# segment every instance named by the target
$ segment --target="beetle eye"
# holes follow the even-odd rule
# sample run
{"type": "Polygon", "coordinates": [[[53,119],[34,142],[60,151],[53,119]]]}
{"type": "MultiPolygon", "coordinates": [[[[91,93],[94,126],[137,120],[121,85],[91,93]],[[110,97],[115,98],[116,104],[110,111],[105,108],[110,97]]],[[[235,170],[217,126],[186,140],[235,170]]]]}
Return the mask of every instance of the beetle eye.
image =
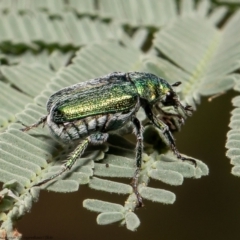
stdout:
{"type": "Polygon", "coordinates": [[[176,94],[172,91],[168,91],[170,92],[167,92],[165,100],[162,102],[164,105],[165,106],[175,106],[177,105],[176,100],[176,94]]]}

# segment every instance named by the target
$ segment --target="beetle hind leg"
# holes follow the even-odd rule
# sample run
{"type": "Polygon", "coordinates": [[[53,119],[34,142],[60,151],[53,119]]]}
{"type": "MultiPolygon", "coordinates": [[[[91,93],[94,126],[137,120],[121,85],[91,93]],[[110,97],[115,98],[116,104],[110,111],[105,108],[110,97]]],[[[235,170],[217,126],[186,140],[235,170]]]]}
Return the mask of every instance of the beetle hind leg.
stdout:
{"type": "Polygon", "coordinates": [[[102,144],[107,141],[107,139],[109,135],[108,133],[102,133],[98,132],[100,133],[93,134],[89,136],[91,140],[91,142],[93,145],[97,145],[102,144]]]}
{"type": "Polygon", "coordinates": [[[61,175],[68,170],[70,170],[78,158],[82,156],[85,151],[85,150],[89,144],[89,143],[96,144],[101,144],[107,140],[108,136],[108,134],[106,133],[97,133],[89,136],[82,141],[81,142],[70,155],[67,160],[62,166],[62,170],[58,172],[50,177],[41,181],[38,183],[33,185],[33,187],[36,186],[40,186],[52,180],[61,175]]]}
{"type": "Polygon", "coordinates": [[[71,169],[71,168],[76,161],[78,157],[80,157],[84,152],[88,145],[90,141],[90,139],[88,138],[86,138],[78,145],[68,158],[65,164],[62,165],[62,170],[58,172],[50,177],[41,181],[38,183],[33,185],[33,187],[38,186],[40,186],[52,180],[61,175],[66,171],[71,169]]]}
{"type": "Polygon", "coordinates": [[[24,132],[26,132],[33,128],[35,128],[42,124],[43,124],[43,128],[47,120],[47,115],[42,117],[37,121],[37,122],[29,126],[22,124],[25,128],[21,129],[20,130],[24,132]]]}
{"type": "Polygon", "coordinates": [[[138,184],[139,176],[141,168],[142,162],[143,143],[143,137],[142,133],[143,131],[143,127],[138,119],[135,117],[132,121],[135,126],[135,133],[137,138],[136,153],[136,166],[137,168],[134,174],[131,184],[132,187],[137,199],[137,202],[136,207],[138,207],[138,208],[143,206],[143,201],[141,196],[139,192],[138,191],[138,184]]]}

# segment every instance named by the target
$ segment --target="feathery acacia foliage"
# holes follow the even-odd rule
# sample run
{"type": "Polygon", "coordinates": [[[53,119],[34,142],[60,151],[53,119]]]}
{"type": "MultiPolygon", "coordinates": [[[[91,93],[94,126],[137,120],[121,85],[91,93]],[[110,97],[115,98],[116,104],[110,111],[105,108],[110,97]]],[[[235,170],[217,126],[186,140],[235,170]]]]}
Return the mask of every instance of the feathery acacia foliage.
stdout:
{"type": "MultiPolygon", "coordinates": [[[[7,234],[9,238],[14,235],[14,223],[32,208],[32,203],[38,199],[39,189],[31,186],[58,171],[61,165],[74,146],[64,146],[52,139],[47,128],[37,128],[26,134],[19,130],[23,127],[19,122],[30,125],[46,113],[45,105],[50,95],[64,87],[115,71],[142,71],[151,72],[163,77],[173,83],[177,80],[182,82],[179,92],[182,101],[196,108],[201,96],[221,93],[238,86],[239,76],[236,72],[240,65],[239,58],[240,54],[238,33],[240,29],[239,23],[240,13],[235,13],[222,25],[218,25],[226,18],[227,6],[213,6],[210,1],[200,1],[196,6],[193,0],[182,1],[154,0],[149,1],[99,0],[97,6],[94,1],[38,1],[20,0],[20,1],[0,1],[0,57],[1,61],[0,90],[0,181],[4,183],[0,196],[0,210],[1,234],[7,234]]],[[[98,212],[97,223],[103,225],[121,221],[130,230],[135,230],[141,223],[135,212],[135,196],[130,185],[121,182],[120,178],[131,178],[135,170],[135,144],[123,136],[111,135],[107,144],[89,147],[83,157],[76,162],[71,171],[63,175],[55,182],[44,185],[46,189],[57,192],[73,192],[78,190],[80,184],[84,184],[93,189],[113,193],[126,194],[126,200],[123,205],[104,201],[100,199],[85,199],[82,206],[92,211],[98,212]],[[115,177],[114,181],[109,179],[115,177]]],[[[161,142],[161,132],[147,125],[144,131],[145,144],[142,169],[140,175],[139,190],[143,198],[160,203],[172,204],[175,200],[175,194],[167,190],[149,187],[150,178],[175,186],[181,185],[184,178],[199,178],[208,174],[208,167],[198,159],[196,168],[191,164],[177,160],[170,151],[162,148],[160,153],[155,150],[161,142]],[[153,135],[157,143],[150,141],[153,135]]],[[[235,109],[233,113],[232,127],[227,144],[228,154],[234,164],[233,173],[239,176],[238,163],[238,125],[236,119],[239,111],[235,109]]],[[[139,113],[142,121],[146,118],[139,113]]],[[[238,108],[237,97],[234,101],[238,108]]]]}

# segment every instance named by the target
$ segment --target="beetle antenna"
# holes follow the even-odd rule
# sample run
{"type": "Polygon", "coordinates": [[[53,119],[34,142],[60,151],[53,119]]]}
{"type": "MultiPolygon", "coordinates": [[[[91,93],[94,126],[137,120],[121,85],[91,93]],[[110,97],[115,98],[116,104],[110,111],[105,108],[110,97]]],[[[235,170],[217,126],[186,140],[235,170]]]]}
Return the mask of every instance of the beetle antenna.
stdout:
{"type": "Polygon", "coordinates": [[[181,84],[180,80],[179,82],[177,82],[171,85],[174,87],[176,87],[180,85],[181,84]]]}

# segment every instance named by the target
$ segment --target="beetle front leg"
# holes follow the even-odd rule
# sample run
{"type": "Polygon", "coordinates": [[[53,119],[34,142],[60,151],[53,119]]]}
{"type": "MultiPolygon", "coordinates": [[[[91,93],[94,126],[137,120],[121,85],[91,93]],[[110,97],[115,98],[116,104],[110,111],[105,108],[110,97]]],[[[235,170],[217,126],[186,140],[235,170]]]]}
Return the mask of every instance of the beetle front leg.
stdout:
{"type": "MultiPolygon", "coordinates": [[[[173,152],[177,157],[177,158],[182,160],[183,161],[189,161],[193,163],[195,167],[197,167],[197,163],[194,159],[190,158],[183,157],[179,152],[176,147],[175,141],[172,135],[170,130],[169,130],[168,126],[167,126],[163,123],[166,127],[165,129],[164,127],[163,133],[169,141],[171,149],[173,152]]],[[[159,128],[160,130],[162,129],[160,128],[159,128]]]]}
{"type": "Polygon", "coordinates": [[[144,109],[145,109],[146,114],[148,117],[157,128],[161,130],[164,136],[167,141],[168,145],[176,156],[177,156],[177,158],[182,160],[183,161],[188,161],[192,162],[195,166],[196,168],[197,164],[196,161],[194,159],[188,158],[183,157],[179,152],[176,147],[175,141],[169,128],[166,124],[159,119],[152,113],[151,109],[147,104],[144,109]]]}
{"type": "Polygon", "coordinates": [[[136,205],[138,208],[143,206],[143,201],[141,196],[137,189],[138,187],[138,181],[142,163],[143,142],[143,136],[142,134],[143,130],[143,126],[142,126],[140,121],[135,117],[134,118],[132,121],[135,126],[135,133],[137,138],[136,153],[136,165],[137,169],[136,170],[133,178],[131,183],[132,187],[137,199],[137,203],[136,205]]]}

